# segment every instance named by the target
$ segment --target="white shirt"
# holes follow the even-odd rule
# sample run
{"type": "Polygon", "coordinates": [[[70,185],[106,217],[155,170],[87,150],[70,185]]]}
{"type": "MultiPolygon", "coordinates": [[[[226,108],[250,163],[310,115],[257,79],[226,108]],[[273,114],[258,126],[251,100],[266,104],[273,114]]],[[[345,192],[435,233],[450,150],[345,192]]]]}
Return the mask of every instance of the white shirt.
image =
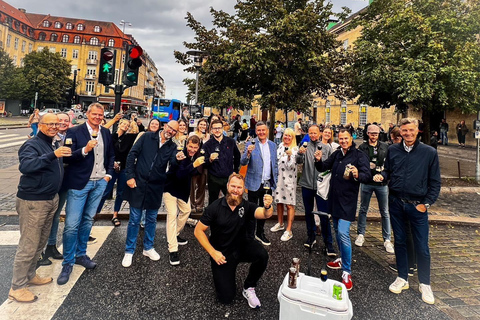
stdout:
{"type": "Polygon", "coordinates": [[[268,143],[268,139],[263,143],[262,144],[259,140],[259,145],[262,156],[263,161],[262,182],[267,181],[269,181],[271,177],[271,166],[270,151],[268,143]]]}

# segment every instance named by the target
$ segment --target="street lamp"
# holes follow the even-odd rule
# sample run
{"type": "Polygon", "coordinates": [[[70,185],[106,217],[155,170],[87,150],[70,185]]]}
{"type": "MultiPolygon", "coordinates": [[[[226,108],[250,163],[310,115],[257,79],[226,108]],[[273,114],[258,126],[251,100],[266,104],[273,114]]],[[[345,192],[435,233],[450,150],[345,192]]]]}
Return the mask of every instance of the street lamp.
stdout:
{"type": "Polygon", "coordinates": [[[204,53],[203,51],[195,50],[190,50],[192,51],[187,51],[187,54],[193,57],[194,63],[194,65],[196,69],[196,81],[195,100],[195,104],[198,105],[198,89],[199,75],[199,71],[202,66],[204,53]]]}

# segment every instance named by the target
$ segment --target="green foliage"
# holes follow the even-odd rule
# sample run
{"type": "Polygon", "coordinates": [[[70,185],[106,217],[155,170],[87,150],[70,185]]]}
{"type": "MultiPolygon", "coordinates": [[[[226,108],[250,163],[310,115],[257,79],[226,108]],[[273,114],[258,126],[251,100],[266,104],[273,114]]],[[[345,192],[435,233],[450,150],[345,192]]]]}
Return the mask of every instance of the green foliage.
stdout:
{"type": "Polygon", "coordinates": [[[25,88],[27,87],[27,83],[20,68],[17,68],[13,63],[13,62],[7,54],[7,53],[0,49],[0,99],[22,99],[25,95],[25,88]]]}

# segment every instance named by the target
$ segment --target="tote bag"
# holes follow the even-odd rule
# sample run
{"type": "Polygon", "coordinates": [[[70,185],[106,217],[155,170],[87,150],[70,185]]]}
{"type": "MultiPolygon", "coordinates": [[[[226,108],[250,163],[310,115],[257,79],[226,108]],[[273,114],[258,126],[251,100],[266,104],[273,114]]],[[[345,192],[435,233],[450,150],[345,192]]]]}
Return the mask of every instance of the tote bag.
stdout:
{"type": "Polygon", "coordinates": [[[319,195],[322,199],[327,200],[328,200],[328,196],[330,185],[331,175],[331,171],[329,170],[319,174],[317,178],[317,195],[319,195]]]}

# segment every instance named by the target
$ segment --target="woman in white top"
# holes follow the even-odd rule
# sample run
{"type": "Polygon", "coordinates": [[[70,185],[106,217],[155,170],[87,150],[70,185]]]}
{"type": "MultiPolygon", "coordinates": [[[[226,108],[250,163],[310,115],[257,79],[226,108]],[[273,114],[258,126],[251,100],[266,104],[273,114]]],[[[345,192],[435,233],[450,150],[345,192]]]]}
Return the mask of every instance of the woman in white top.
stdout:
{"type": "Polygon", "coordinates": [[[293,236],[292,231],[291,231],[295,213],[297,178],[297,167],[295,159],[298,151],[294,132],[291,128],[287,128],[284,132],[283,137],[283,142],[279,145],[277,150],[278,168],[279,173],[277,187],[275,191],[275,202],[277,205],[277,209],[278,223],[270,229],[273,233],[285,229],[283,220],[284,206],[285,204],[287,208],[287,227],[281,238],[281,241],[289,241],[293,236]]]}

